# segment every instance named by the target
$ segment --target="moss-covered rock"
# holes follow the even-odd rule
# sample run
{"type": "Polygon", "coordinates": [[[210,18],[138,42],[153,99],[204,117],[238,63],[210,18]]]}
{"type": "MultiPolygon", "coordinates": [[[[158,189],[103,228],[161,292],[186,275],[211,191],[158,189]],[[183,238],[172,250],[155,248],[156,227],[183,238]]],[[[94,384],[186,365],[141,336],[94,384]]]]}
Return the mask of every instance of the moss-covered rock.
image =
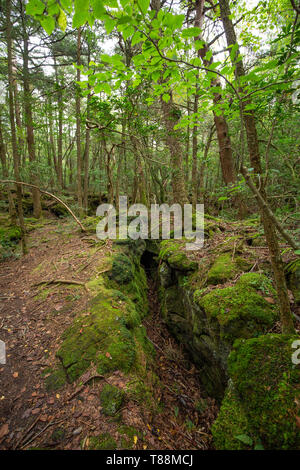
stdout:
{"type": "Polygon", "coordinates": [[[271,303],[265,299],[264,295],[276,295],[270,282],[264,275],[255,273],[246,273],[240,277],[235,286],[221,289],[215,289],[202,297],[195,292],[194,298],[205,311],[210,323],[210,329],[213,336],[220,336],[220,339],[232,344],[236,338],[249,338],[266,332],[274,323],[278,317],[278,309],[276,305],[271,303]]]}
{"type": "MultiPolygon", "coordinates": [[[[123,294],[130,298],[142,318],[146,315],[148,311],[147,307],[148,303],[147,298],[147,282],[145,273],[140,263],[140,246],[138,243],[132,254],[129,250],[128,254],[120,253],[115,254],[112,259],[112,269],[107,273],[106,280],[106,286],[110,288],[117,289],[123,292],[123,294]]],[[[134,246],[131,243],[130,246],[134,246]]],[[[145,247],[144,243],[142,246],[145,247]]]]}
{"type": "Polygon", "coordinates": [[[61,362],[61,366],[54,370],[46,380],[46,386],[55,389],[62,385],[67,378],[68,383],[76,380],[94,363],[99,374],[105,374],[117,370],[127,373],[132,372],[143,375],[151,361],[153,348],[146,336],[146,330],[141,324],[142,317],[147,313],[147,298],[145,274],[138,262],[138,258],[132,259],[123,253],[118,252],[111,258],[105,258],[102,262],[100,272],[105,265],[107,274],[100,274],[85,285],[93,296],[88,305],[87,311],[76,317],[72,324],[65,331],[62,336],[62,342],[56,354],[61,362]]]}
{"type": "Polygon", "coordinates": [[[102,408],[102,412],[107,416],[115,416],[120,409],[122,405],[125,396],[125,392],[116,387],[109,384],[105,384],[102,389],[100,395],[100,401],[102,408]]]}
{"type": "Polygon", "coordinates": [[[234,278],[238,273],[242,272],[247,271],[252,267],[252,263],[239,256],[233,258],[231,253],[224,253],[217,257],[214,263],[208,272],[207,277],[207,284],[215,285],[224,283],[229,280],[234,278]]]}
{"type": "Polygon", "coordinates": [[[292,343],[299,337],[271,334],[247,340],[238,340],[235,344],[228,361],[228,368],[235,392],[234,395],[228,394],[222,405],[220,413],[213,427],[213,434],[217,448],[230,449],[235,445],[235,435],[246,434],[262,441],[264,449],[300,449],[300,430],[297,420],[300,416],[300,367],[292,363],[292,343]],[[236,420],[236,409],[239,409],[239,416],[236,420]],[[235,425],[234,432],[232,432],[233,421],[235,425]]]}
{"type": "Polygon", "coordinates": [[[252,431],[250,428],[247,417],[242,407],[236,392],[232,384],[229,385],[224,397],[220,411],[217,418],[212,427],[213,441],[214,445],[217,450],[248,450],[252,447],[244,443],[239,437],[242,436],[248,436],[253,441],[252,431]]]}
{"type": "Polygon", "coordinates": [[[188,257],[185,251],[185,246],[186,242],[174,240],[165,240],[161,242],[161,249],[159,254],[159,258],[164,261],[166,261],[171,268],[184,272],[187,272],[196,270],[198,266],[198,263],[188,258],[188,257]]]}
{"type": "Polygon", "coordinates": [[[223,283],[232,278],[236,275],[238,271],[236,265],[233,260],[230,253],[226,253],[219,256],[215,261],[213,265],[208,272],[207,277],[207,284],[218,284],[223,283]]]}
{"type": "Polygon", "coordinates": [[[75,380],[89,367],[92,362],[97,366],[97,370],[101,374],[116,370],[121,370],[127,373],[135,362],[135,344],[132,332],[128,329],[126,325],[137,323],[138,316],[137,312],[133,309],[132,305],[128,305],[126,301],[116,300],[115,292],[102,287],[99,294],[93,299],[90,305],[90,315],[78,317],[70,327],[63,334],[63,342],[57,353],[57,357],[61,360],[69,381],[71,382],[75,380]],[[135,314],[136,319],[132,318],[135,314]],[[126,316],[128,319],[126,323],[126,316]]]}
{"type": "Polygon", "coordinates": [[[104,433],[97,436],[92,436],[87,439],[87,444],[86,449],[89,450],[113,450],[117,449],[117,443],[113,437],[108,433],[104,433]]]}

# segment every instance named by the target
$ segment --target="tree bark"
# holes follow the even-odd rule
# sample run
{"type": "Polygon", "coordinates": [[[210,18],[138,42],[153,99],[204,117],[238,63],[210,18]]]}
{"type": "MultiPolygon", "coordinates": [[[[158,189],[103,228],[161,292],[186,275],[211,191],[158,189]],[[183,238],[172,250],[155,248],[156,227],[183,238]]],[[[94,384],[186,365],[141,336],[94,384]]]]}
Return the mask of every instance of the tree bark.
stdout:
{"type": "MultiPolygon", "coordinates": [[[[80,89],[77,85],[76,96],[76,135],[77,157],[77,198],[79,209],[81,215],[83,211],[82,190],[82,168],[81,145],[81,104],[80,89]]],[[[80,82],[81,73],[79,67],[81,63],[81,29],[79,27],[77,37],[77,67],[78,65],[77,72],[77,82],[80,82]]]]}
{"type": "MultiPolygon", "coordinates": [[[[38,169],[37,168],[34,133],[32,109],[32,99],[30,87],[29,57],[29,52],[28,48],[29,46],[28,33],[26,29],[26,19],[22,2],[20,2],[21,6],[21,10],[23,30],[23,75],[24,97],[25,125],[26,125],[27,141],[28,150],[30,165],[30,176],[31,180],[35,186],[39,185],[38,169]]],[[[39,190],[35,188],[32,188],[33,208],[33,214],[35,218],[41,218],[42,210],[39,190]]]]}
{"type": "MultiPolygon", "coordinates": [[[[273,220],[269,215],[265,208],[261,208],[262,218],[266,240],[268,247],[277,290],[281,319],[282,332],[285,334],[295,334],[295,329],[291,312],[283,266],[278,240],[273,220]]],[[[256,124],[253,110],[245,110],[245,106],[250,103],[250,100],[242,101],[242,115],[245,126],[250,161],[256,175],[261,178],[262,170],[256,124]]],[[[225,32],[228,47],[238,45],[232,20],[230,19],[231,13],[228,0],[220,0],[219,3],[222,21],[225,32]]],[[[232,62],[235,67],[235,74],[238,82],[245,74],[243,60],[240,60],[240,56],[239,47],[237,47],[235,56],[231,58],[232,62]]],[[[267,201],[266,189],[256,180],[258,190],[263,200],[267,201]]],[[[242,86],[239,91],[243,91],[242,86]]]]}
{"type": "MultiPolygon", "coordinates": [[[[7,25],[6,29],[7,49],[8,75],[9,101],[9,111],[11,131],[11,138],[14,168],[14,174],[17,181],[19,180],[19,159],[17,143],[15,120],[14,101],[14,81],[13,74],[12,51],[12,34],[11,11],[11,0],[6,0],[7,25]]],[[[26,236],[22,203],[22,194],[21,185],[17,184],[16,186],[17,194],[17,205],[18,215],[21,233],[21,241],[23,254],[27,254],[26,236]]]]}

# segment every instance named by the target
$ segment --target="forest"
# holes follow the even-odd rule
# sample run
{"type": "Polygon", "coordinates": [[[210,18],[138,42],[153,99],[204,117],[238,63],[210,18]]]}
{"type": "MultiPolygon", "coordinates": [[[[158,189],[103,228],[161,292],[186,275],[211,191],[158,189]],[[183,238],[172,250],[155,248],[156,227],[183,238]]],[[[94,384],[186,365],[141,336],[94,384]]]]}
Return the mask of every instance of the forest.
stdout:
{"type": "Polygon", "coordinates": [[[133,456],[142,450],[300,450],[300,240],[299,233],[300,133],[300,0],[0,0],[0,450],[130,450],[133,456]],[[192,208],[191,228],[195,230],[203,207],[203,245],[189,249],[180,228],[186,206],[192,208]],[[144,236],[140,212],[157,208],[156,237],[144,236]],[[100,236],[100,224],[109,229],[108,211],[116,222],[116,235],[100,236]],[[125,199],[125,230],[119,202],[125,199]]]}

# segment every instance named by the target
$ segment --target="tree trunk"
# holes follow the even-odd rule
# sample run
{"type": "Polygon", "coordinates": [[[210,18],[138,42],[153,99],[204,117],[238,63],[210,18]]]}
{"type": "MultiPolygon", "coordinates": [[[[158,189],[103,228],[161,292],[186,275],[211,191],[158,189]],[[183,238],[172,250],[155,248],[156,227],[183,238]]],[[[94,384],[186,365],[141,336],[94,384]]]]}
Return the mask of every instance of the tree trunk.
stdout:
{"type": "Polygon", "coordinates": [[[169,149],[170,155],[170,160],[172,176],[172,182],[173,202],[181,204],[182,206],[186,203],[188,203],[188,199],[186,191],[183,166],[183,152],[180,132],[174,129],[175,125],[178,124],[180,118],[179,111],[173,101],[171,92],[169,92],[170,99],[166,103],[161,97],[161,104],[166,132],[166,143],[169,149]]]}
{"type": "MultiPolygon", "coordinates": [[[[236,183],[236,173],[235,169],[230,136],[227,122],[223,112],[219,116],[214,109],[213,113],[214,121],[216,127],[219,150],[220,161],[223,180],[226,186],[236,183]]],[[[196,0],[196,10],[195,27],[198,27],[202,29],[203,21],[203,12],[204,0],[196,0]]],[[[240,195],[234,198],[233,204],[239,209],[239,214],[242,218],[246,215],[247,211],[246,207],[240,195]]],[[[206,44],[198,51],[198,54],[201,58],[205,67],[209,67],[213,63],[213,59],[206,59],[206,55],[209,50],[206,44]]],[[[220,93],[213,93],[213,100],[214,106],[218,106],[222,101],[222,97],[220,93]]],[[[211,87],[221,87],[220,79],[217,77],[211,81],[211,87]]],[[[201,37],[195,38],[201,40],[201,37]]]]}
{"type": "MultiPolygon", "coordinates": [[[[1,159],[2,170],[4,178],[8,178],[9,174],[7,164],[6,151],[4,142],[3,138],[2,125],[1,113],[0,116],[0,161],[1,159]]],[[[16,223],[16,213],[15,206],[12,194],[12,193],[9,186],[8,189],[8,195],[9,209],[9,213],[11,221],[11,224],[15,225],[16,223]]]]}
{"type": "MultiPolygon", "coordinates": [[[[32,110],[32,100],[30,88],[29,59],[29,53],[28,49],[29,45],[28,38],[28,34],[26,30],[26,20],[23,8],[21,4],[21,10],[23,29],[23,75],[24,97],[25,123],[26,125],[27,141],[28,150],[30,165],[30,179],[35,186],[39,186],[39,180],[36,158],[32,110]]],[[[39,190],[35,188],[32,189],[33,207],[33,214],[35,218],[40,218],[42,213],[40,194],[39,190]]]]}
{"type": "MultiPolygon", "coordinates": [[[[80,89],[77,85],[76,96],[76,135],[77,157],[77,198],[79,207],[79,211],[82,216],[83,203],[82,202],[82,170],[81,147],[81,106],[80,89]]],[[[79,67],[81,63],[81,29],[79,27],[77,37],[77,67],[78,65],[77,72],[77,82],[80,82],[81,73],[79,67]]]]}
{"type": "MultiPolygon", "coordinates": [[[[14,167],[14,174],[17,181],[19,180],[19,157],[18,153],[16,131],[15,122],[14,99],[14,85],[12,61],[12,34],[11,11],[11,0],[6,0],[7,24],[6,30],[7,48],[8,77],[9,99],[9,111],[11,131],[11,138],[12,148],[14,167]]],[[[16,185],[17,193],[17,203],[18,215],[21,233],[21,239],[23,255],[27,253],[26,237],[22,203],[22,191],[20,185],[16,185]]]]}
{"type": "MultiPolygon", "coordinates": [[[[262,218],[266,240],[268,247],[277,290],[279,305],[281,316],[282,332],[285,334],[291,334],[295,333],[295,329],[291,312],[284,272],[277,235],[273,222],[266,211],[262,209],[262,218]]],[[[246,130],[248,148],[250,161],[256,175],[261,177],[262,171],[257,132],[254,111],[245,110],[245,106],[250,103],[250,99],[242,103],[242,114],[246,130]]],[[[237,44],[236,36],[233,24],[230,18],[231,13],[228,0],[219,0],[220,10],[228,47],[237,44]]],[[[237,81],[245,75],[244,65],[242,60],[236,60],[240,55],[239,48],[237,48],[235,57],[231,58],[232,62],[235,67],[235,73],[237,81]]],[[[258,189],[263,199],[267,202],[267,197],[265,188],[261,186],[257,180],[258,189]]],[[[239,91],[243,91],[241,87],[239,91]]]]}

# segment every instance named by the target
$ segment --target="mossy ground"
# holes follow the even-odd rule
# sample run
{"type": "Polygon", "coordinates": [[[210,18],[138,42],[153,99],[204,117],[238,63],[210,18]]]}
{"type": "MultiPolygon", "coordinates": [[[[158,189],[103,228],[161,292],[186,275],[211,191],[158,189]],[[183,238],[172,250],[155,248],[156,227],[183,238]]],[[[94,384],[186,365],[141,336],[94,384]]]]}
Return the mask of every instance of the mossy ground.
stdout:
{"type": "Polygon", "coordinates": [[[222,405],[220,414],[214,425],[213,430],[216,446],[223,449],[230,449],[235,443],[235,433],[256,436],[262,442],[264,449],[300,449],[300,431],[297,421],[300,414],[300,371],[299,366],[293,364],[291,358],[293,350],[292,343],[299,338],[277,334],[271,334],[247,340],[237,340],[228,360],[229,372],[235,391],[235,395],[228,395],[222,405]],[[238,408],[240,412],[238,416],[234,411],[238,408]],[[232,434],[233,421],[236,425],[232,434]]]}
{"type": "Polygon", "coordinates": [[[109,384],[105,384],[102,389],[100,393],[100,401],[102,408],[102,412],[107,416],[115,416],[120,409],[122,405],[125,396],[125,392],[116,387],[109,384]]]}

